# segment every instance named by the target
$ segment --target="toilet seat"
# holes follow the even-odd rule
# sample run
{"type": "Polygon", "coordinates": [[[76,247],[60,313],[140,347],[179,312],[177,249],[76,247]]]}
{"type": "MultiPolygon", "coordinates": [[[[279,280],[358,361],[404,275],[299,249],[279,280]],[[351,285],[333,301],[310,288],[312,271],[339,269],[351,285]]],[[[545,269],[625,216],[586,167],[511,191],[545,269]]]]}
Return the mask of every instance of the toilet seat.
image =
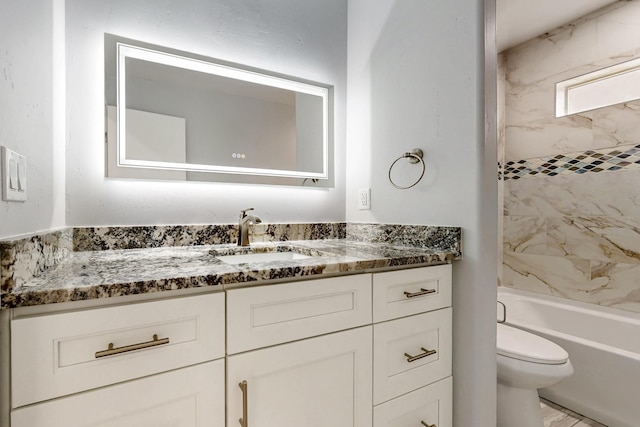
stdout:
{"type": "Polygon", "coordinates": [[[524,361],[540,364],[549,364],[554,365],[566,363],[569,356],[567,352],[560,346],[546,339],[520,329],[502,324],[497,324],[497,354],[507,357],[524,361]]]}

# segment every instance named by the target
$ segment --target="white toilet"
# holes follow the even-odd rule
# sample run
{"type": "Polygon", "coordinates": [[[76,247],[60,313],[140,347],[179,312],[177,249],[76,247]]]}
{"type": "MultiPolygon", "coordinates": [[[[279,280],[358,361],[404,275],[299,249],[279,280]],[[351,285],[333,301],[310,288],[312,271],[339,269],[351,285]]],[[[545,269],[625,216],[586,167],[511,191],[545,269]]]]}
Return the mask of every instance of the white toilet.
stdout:
{"type": "Polygon", "coordinates": [[[513,327],[497,323],[497,373],[498,383],[497,406],[497,427],[544,427],[537,389],[553,385],[570,376],[573,372],[573,367],[569,359],[568,353],[560,346],[544,338],[513,327]]]}

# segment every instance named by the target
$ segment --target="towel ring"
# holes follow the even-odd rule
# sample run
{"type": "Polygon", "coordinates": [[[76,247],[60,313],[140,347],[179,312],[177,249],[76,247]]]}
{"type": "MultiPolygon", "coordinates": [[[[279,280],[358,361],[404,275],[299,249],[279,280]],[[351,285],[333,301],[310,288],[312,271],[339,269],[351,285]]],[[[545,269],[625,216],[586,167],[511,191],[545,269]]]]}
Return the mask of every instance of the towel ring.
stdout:
{"type": "Polygon", "coordinates": [[[394,187],[400,189],[406,189],[410,188],[414,186],[421,180],[424,175],[425,171],[425,163],[423,157],[423,151],[418,148],[406,153],[396,159],[391,165],[388,172],[388,176],[389,180],[394,187]],[[407,186],[400,186],[396,184],[393,180],[391,176],[391,172],[396,163],[403,158],[407,158],[411,164],[421,163],[422,170],[419,176],[416,181],[411,184],[407,186]]]}

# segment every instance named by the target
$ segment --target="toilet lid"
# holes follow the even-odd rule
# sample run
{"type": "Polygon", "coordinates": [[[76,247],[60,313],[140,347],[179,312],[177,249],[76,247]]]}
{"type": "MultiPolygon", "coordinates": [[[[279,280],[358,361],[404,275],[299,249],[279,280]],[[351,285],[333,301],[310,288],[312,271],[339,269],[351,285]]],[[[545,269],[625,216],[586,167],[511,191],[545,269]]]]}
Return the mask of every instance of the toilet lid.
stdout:
{"type": "Polygon", "coordinates": [[[509,326],[502,324],[497,324],[497,353],[504,356],[530,362],[544,364],[564,364],[568,359],[569,355],[562,347],[546,339],[531,333],[509,326]]]}

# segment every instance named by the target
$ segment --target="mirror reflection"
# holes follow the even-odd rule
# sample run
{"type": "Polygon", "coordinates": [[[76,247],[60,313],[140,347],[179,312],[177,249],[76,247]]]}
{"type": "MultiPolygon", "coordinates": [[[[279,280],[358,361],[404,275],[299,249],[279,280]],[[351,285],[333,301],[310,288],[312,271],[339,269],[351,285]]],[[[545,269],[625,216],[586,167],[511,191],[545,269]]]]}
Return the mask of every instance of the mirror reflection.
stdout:
{"type": "Polygon", "coordinates": [[[233,182],[318,186],[329,186],[329,109],[330,88],[262,73],[254,70],[216,62],[211,59],[110,36],[105,37],[106,67],[106,104],[108,147],[107,173],[108,177],[233,182]]]}

